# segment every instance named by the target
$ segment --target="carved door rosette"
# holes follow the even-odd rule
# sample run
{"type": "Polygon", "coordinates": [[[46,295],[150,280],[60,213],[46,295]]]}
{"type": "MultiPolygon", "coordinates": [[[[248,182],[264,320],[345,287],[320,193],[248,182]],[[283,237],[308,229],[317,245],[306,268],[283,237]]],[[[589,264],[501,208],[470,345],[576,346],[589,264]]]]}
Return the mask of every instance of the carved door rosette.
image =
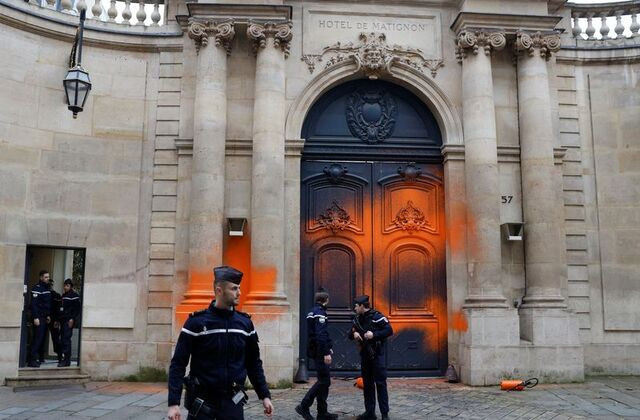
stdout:
{"type": "Polygon", "coordinates": [[[338,164],[333,164],[328,167],[325,167],[323,171],[329,178],[329,181],[334,184],[338,184],[348,172],[348,170],[345,166],[338,164]]]}
{"type": "Polygon", "coordinates": [[[353,225],[351,218],[347,211],[343,208],[335,201],[333,201],[331,206],[322,213],[318,215],[316,221],[322,228],[331,230],[334,235],[341,231],[343,231],[353,225]]]}
{"type": "Polygon", "coordinates": [[[397,105],[393,97],[386,92],[368,92],[357,90],[349,97],[346,112],[347,124],[350,131],[354,136],[369,144],[375,144],[389,138],[393,133],[395,126],[397,114],[397,105]]]}
{"type": "Polygon", "coordinates": [[[411,234],[419,230],[426,230],[427,222],[425,215],[420,209],[414,206],[413,202],[410,199],[405,206],[399,210],[392,223],[397,227],[411,234]]]}
{"type": "Polygon", "coordinates": [[[309,72],[313,74],[318,63],[323,61],[327,57],[324,68],[327,69],[346,60],[352,60],[357,66],[356,73],[361,71],[370,79],[377,79],[384,75],[392,73],[391,68],[396,63],[408,66],[422,73],[428,68],[432,77],[437,76],[437,70],[444,65],[442,59],[429,59],[425,57],[420,49],[387,44],[385,33],[363,33],[359,34],[359,41],[356,45],[352,42],[344,43],[338,42],[330,46],[325,47],[320,54],[305,54],[301,58],[307,65],[309,72]]]}
{"type": "Polygon", "coordinates": [[[415,162],[411,162],[404,167],[399,167],[397,171],[400,176],[402,176],[405,181],[410,182],[414,182],[422,173],[422,169],[416,166],[415,167],[415,162]]]}
{"type": "Polygon", "coordinates": [[[231,47],[235,32],[234,23],[233,19],[218,21],[201,20],[189,17],[188,36],[195,41],[196,52],[199,54],[201,48],[208,46],[210,34],[214,37],[214,45],[225,49],[227,55],[231,55],[231,47]]]}

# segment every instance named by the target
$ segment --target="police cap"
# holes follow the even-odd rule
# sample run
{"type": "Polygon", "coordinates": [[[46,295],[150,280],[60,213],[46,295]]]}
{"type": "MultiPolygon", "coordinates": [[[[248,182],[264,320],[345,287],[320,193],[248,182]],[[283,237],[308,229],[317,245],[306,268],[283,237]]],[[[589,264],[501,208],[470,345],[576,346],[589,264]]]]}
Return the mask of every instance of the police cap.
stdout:
{"type": "Polygon", "coordinates": [[[243,273],[235,268],[228,266],[220,266],[214,268],[214,273],[215,281],[227,281],[239,285],[242,279],[243,273]]]}
{"type": "Polygon", "coordinates": [[[369,302],[369,296],[367,295],[361,295],[363,296],[358,296],[358,297],[354,299],[354,303],[357,304],[362,305],[369,302]]]}
{"type": "Polygon", "coordinates": [[[70,278],[66,278],[68,279],[65,279],[63,284],[65,285],[69,284],[67,285],[73,286],[73,283],[71,279],[70,278]]]}

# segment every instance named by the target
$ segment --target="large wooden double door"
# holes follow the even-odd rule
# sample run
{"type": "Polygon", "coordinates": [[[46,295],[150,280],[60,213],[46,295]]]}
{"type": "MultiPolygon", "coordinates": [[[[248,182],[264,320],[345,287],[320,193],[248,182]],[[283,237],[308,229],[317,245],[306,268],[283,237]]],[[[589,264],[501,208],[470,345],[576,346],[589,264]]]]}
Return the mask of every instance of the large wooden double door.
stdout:
{"type": "Polygon", "coordinates": [[[328,290],[331,297],[328,309],[330,333],[334,343],[333,370],[347,374],[360,368],[356,347],[347,337],[353,314],[353,298],[363,294],[370,295],[373,307],[388,316],[395,333],[387,343],[387,365],[390,374],[441,375],[446,367],[447,349],[445,266],[444,199],[441,164],[415,164],[404,162],[359,162],[306,160],[301,165],[301,354],[305,354],[306,338],[306,315],[312,306],[314,293],[320,286],[328,290]]]}

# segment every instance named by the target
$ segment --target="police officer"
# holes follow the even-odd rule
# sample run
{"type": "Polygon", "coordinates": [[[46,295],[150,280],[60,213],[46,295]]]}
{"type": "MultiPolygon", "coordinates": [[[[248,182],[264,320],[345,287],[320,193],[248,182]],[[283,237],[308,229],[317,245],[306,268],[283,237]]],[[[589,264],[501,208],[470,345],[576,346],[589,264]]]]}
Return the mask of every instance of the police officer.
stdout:
{"type": "Polygon", "coordinates": [[[29,367],[40,367],[39,356],[44,345],[44,341],[47,329],[47,324],[51,322],[50,312],[51,308],[51,293],[49,289],[49,285],[50,273],[46,270],[41,270],[39,274],[39,283],[32,288],[31,295],[30,309],[33,322],[33,337],[30,355],[29,367]]]}
{"type": "Polygon", "coordinates": [[[61,350],[63,358],[59,363],[57,367],[66,367],[70,366],[71,350],[71,341],[73,329],[77,324],[77,321],[80,314],[81,305],[79,295],[73,288],[73,283],[71,279],[67,278],[64,282],[64,292],[61,299],[60,315],[59,318],[61,326],[61,350]]]}
{"type": "MultiPolygon", "coordinates": [[[[62,301],[61,295],[54,289],[54,279],[50,277],[48,286],[51,294],[51,303],[50,316],[51,320],[47,325],[53,346],[53,349],[57,356],[59,364],[62,360],[61,343],[60,312],[62,301]]],[[[44,362],[45,358],[45,346],[42,346],[40,352],[40,363],[44,362]]],[[[45,342],[47,341],[45,335],[45,342]]]]}
{"type": "Polygon", "coordinates": [[[261,401],[267,418],[272,416],[273,408],[260,357],[257,334],[249,315],[234,309],[239,302],[242,272],[227,266],[214,268],[214,280],[215,298],[207,309],[192,313],[182,328],[169,369],[168,418],[172,420],[180,420],[181,416],[179,406],[183,386],[185,369],[190,360],[190,372],[187,381],[187,395],[185,399],[185,406],[189,411],[188,419],[207,419],[230,420],[243,419],[243,403],[247,401],[243,388],[247,375],[261,401]]]}
{"type": "Polygon", "coordinates": [[[295,407],[295,411],[306,420],[312,420],[314,419],[309,410],[315,398],[317,401],[317,420],[335,420],[339,416],[328,412],[327,405],[327,400],[330,384],[331,386],[330,373],[330,367],[332,360],[332,342],[328,330],[327,306],[329,302],[329,295],[324,289],[320,289],[315,295],[315,305],[306,317],[308,336],[307,356],[314,360],[315,365],[317,372],[317,381],[309,390],[304,397],[299,405],[295,407]]]}
{"type": "Polygon", "coordinates": [[[357,420],[363,420],[376,419],[375,409],[376,401],[376,391],[377,389],[378,402],[383,420],[388,420],[389,407],[386,381],[387,377],[384,350],[386,339],[394,333],[387,318],[381,313],[371,308],[368,295],[364,295],[355,299],[354,304],[355,315],[352,327],[349,333],[349,338],[358,342],[360,346],[361,370],[364,387],[364,394],[365,412],[357,417],[357,420]]]}

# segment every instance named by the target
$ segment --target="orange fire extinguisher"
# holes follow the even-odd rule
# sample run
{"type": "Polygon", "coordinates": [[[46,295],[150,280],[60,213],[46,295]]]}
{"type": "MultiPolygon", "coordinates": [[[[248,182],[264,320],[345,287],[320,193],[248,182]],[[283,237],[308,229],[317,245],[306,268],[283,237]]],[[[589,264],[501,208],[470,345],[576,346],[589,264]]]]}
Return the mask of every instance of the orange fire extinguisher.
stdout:
{"type": "Polygon", "coordinates": [[[501,390],[510,391],[521,391],[527,388],[532,388],[536,386],[539,382],[537,378],[531,378],[526,380],[505,380],[501,381],[501,390]]]}

